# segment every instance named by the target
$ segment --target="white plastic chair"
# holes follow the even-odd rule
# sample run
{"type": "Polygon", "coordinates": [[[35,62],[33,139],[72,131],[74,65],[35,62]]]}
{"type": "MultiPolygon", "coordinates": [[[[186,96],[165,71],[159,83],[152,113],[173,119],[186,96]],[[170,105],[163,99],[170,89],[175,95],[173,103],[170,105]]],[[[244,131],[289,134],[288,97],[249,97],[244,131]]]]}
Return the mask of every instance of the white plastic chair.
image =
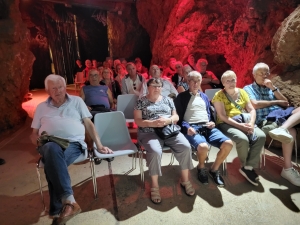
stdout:
{"type": "MultiPolygon", "coordinates": [[[[94,160],[90,153],[89,153],[87,149],[86,149],[83,154],[82,154],[72,163],[74,164],[82,162],[88,159],[89,159],[90,163],[91,173],[91,177],[92,177],[94,193],[95,199],[97,199],[97,189],[95,173],[95,169],[94,160]]],[[[42,201],[44,208],[45,211],[46,209],[44,199],[42,187],[42,185],[39,168],[44,168],[44,164],[42,160],[42,157],[40,157],[36,165],[37,165],[36,169],[37,171],[37,175],[39,183],[39,187],[42,201]]]]}
{"type": "Polygon", "coordinates": [[[207,89],[206,88],[205,93],[208,97],[209,100],[211,101],[213,98],[216,92],[217,92],[222,89],[207,89]]]}
{"type": "Polygon", "coordinates": [[[138,151],[137,146],[133,143],[129,134],[128,127],[127,129],[125,118],[123,113],[119,111],[114,111],[116,112],[99,113],[95,115],[94,124],[99,137],[101,137],[101,142],[103,145],[108,147],[115,152],[112,154],[100,154],[94,147],[94,154],[96,158],[103,159],[115,157],[126,155],[132,155],[132,169],[127,172],[126,175],[128,174],[136,168],[136,156],[138,151]]]}
{"type": "Polygon", "coordinates": [[[123,112],[124,116],[125,116],[126,122],[134,122],[134,108],[136,104],[138,97],[137,95],[133,94],[126,94],[124,95],[119,95],[117,99],[117,111],[119,111],[123,112]]]}

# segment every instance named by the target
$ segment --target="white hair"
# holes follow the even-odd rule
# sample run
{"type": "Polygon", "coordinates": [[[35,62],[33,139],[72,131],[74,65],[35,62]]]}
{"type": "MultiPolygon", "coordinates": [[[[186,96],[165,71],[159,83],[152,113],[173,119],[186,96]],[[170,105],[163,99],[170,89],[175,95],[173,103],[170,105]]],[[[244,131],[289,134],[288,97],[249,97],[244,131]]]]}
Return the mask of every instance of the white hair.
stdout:
{"type": "Polygon", "coordinates": [[[200,73],[197,71],[193,71],[189,72],[187,76],[187,80],[189,81],[195,78],[198,79],[202,80],[202,76],[201,73],[200,73]]]}
{"type": "Polygon", "coordinates": [[[257,71],[257,70],[262,69],[267,69],[269,72],[269,66],[267,64],[260,62],[261,63],[257,63],[253,68],[253,70],[252,74],[255,75],[257,71]]]}
{"type": "Polygon", "coordinates": [[[62,76],[54,74],[51,74],[46,77],[44,82],[45,86],[45,90],[48,91],[48,82],[51,81],[55,82],[60,80],[61,81],[63,82],[64,86],[65,87],[66,87],[66,83],[64,78],[62,76]]]}

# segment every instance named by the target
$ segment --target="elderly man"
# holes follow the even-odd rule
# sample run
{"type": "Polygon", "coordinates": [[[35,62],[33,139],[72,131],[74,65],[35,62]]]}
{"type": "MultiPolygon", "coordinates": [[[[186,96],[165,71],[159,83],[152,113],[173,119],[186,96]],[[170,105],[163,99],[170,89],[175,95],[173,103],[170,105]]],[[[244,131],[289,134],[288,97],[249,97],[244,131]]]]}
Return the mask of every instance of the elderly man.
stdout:
{"type": "Polygon", "coordinates": [[[43,131],[50,135],[58,136],[70,140],[69,146],[64,150],[57,144],[53,142],[49,142],[41,146],[38,142],[38,151],[42,156],[44,164],[44,169],[46,176],[50,197],[50,206],[49,215],[55,218],[52,224],[63,224],[76,215],[81,212],[81,207],[77,204],[73,195],[70,178],[67,167],[75,161],[83,152],[87,148],[84,141],[86,129],[94,141],[99,152],[107,154],[112,153],[112,150],[102,145],[94,126],[90,119],[91,115],[86,105],[80,97],[68,95],[66,92],[66,85],[65,81],[61,76],[51,74],[45,78],[45,88],[49,95],[48,99],[37,106],[31,127],[33,128],[31,139],[32,143],[37,144],[40,136],[43,131]]]}
{"type": "MultiPolygon", "coordinates": [[[[178,94],[178,93],[173,84],[167,80],[162,78],[161,77],[161,72],[160,68],[156,65],[152,65],[149,70],[149,73],[152,78],[156,78],[156,79],[160,78],[162,81],[163,87],[162,85],[161,95],[167,97],[175,98],[178,94]]],[[[147,86],[147,82],[145,81],[142,86],[140,93],[140,97],[144,96],[147,94],[148,90],[147,86]]]]}
{"type": "Polygon", "coordinates": [[[224,187],[225,185],[224,181],[219,172],[219,168],[230,152],[233,146],[232,141],[228,138],[219,130],[215,126],[210,110],[210,103],[208,97],[203,93],[199,91],[202,78],[200,73],[196,71],[193,71],[188,74],[187,79],[189,87],[187,91],[180,93],[174,101],[179,117],[178,124],[182,127],[181,131],[193,147],[197,150],[197,154],[199,163],[197,168],[199,181],[203,184],[208,184],[208,174],[212,177],[217,186],[224,187]],[[209,144],[220,149],[220,150],[215,161],[212,165],[208,173],[205,167],[205,162],[209,148],[209,144]]]}
{"type": "Polygon", "coordinates": [[[126,69],[128,73],[122,80],[122,94],[135,94],[138,96],[139,96],[142,85],[145,80],[143,76],[137,73],[136,67],[134,63],[130,62],[126,64],[126,69]]]}
{"type": "Polygon", "coordinates": [[[273,85],[272,81],[267,77],[270,74],[268,65],[264,63],[257,63],[253,69],[253,74],[255,81],[251,84],[244,87],[244,89],[248,94],[252,104],[256,110],[257,117],[256,118],[256,124],[264,131],[266,135],[268,134],[274,139],[282,142],[282,148],[284,160],[284,168],[282,169],[281,176],[296,186],[300,186],[300,174],[293,167],[291,160],[294,143],[294,140],[297,134],[294,126],[300,123],[300,108],[294,109],[294,107],[290,107],[286,97],[281,94],[278,88],[273,85]]]}
{"type": "Polygon", "coordinates": [[[201,88],[204,93],[206,89],[212,89],[217,87],[220,85],[220,81],[219,80],[212,71],[208,71],[206,70],[208,63],[209,62],[205,59],[201,58],[197,61],[196,67],[198,72],[199,71],[200,72],[202,76],[202,79],[201,88]]]}

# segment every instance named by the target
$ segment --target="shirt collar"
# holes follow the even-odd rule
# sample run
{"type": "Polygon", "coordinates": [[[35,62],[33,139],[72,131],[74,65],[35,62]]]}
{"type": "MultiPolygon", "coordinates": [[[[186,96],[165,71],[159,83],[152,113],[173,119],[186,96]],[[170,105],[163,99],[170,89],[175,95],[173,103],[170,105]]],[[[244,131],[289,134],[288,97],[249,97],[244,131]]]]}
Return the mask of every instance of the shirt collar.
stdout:
{"type": "MultiPolygon", "coordinates": [[[[51,96],[49,96],[46,101],[46,103],[52,105],[51,103],[52,99],[51,96]]],[[[67,92],[66,94],[66,102],[65,103],[70,101],[71,99],[70,100],[70,96],[67,92]]]]}

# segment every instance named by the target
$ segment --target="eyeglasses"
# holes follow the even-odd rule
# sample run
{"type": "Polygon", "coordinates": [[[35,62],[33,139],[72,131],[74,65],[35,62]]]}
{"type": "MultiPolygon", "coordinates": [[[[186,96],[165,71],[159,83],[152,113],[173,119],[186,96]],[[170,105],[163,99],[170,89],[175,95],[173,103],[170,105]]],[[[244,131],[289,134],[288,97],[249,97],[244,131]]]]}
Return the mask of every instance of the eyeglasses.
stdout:
{"type": "Polygon", "coordinates": [[[133,83],[133,87],[135,91],[136,89],[136,83],[133,83]]]}
{"type": "Polygon", "coordinates": [[[183,68],[181,66],[177,66],[174,68],[178,69],[183,68]]]}
{"type": "Polygon", "coordinates": [[[268,72],[261,72],[256,74],[261,77],[266,77],[270,75],[270,73],[268,72]]]}
{"type": "Polygon", "coordinates": [[[158,85],[150,85],[152,84],[148,85],[154,88],[162,88],[162,86],[158,85]]]}
{"type": "Polygon", "coordinates": [[[97,74],[90,74],[91,77],[95,77],[99,75],[97,74]]]}
{"type": "Polygon", "coordinates": [[[233,80],[226,80],[225,83],[228,84],[232,83],[236,83],[236,79],[231,79],[233,80]]]}

